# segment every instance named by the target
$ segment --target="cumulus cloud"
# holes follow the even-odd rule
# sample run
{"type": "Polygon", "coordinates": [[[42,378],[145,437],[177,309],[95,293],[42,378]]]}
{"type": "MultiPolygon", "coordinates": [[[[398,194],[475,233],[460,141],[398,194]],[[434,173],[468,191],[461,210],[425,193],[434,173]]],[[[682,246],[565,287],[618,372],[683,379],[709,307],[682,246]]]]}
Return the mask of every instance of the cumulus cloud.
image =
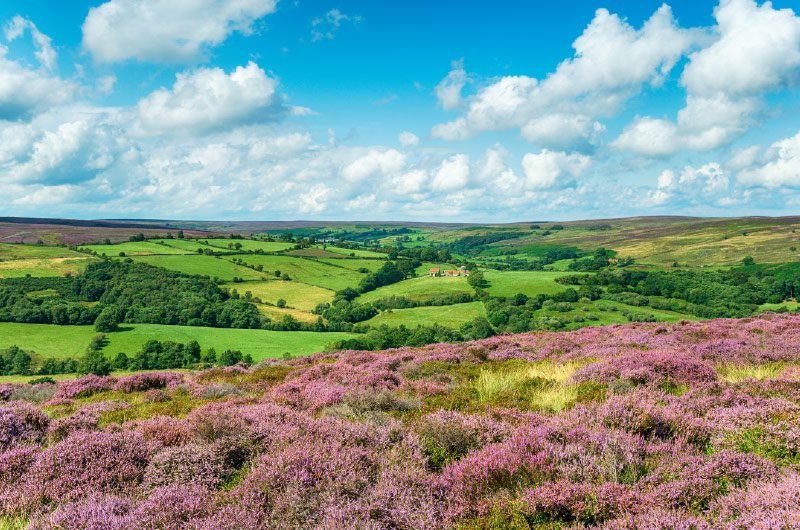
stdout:
{"type": "Polygon", "coordinates": [[[419,138],[414,134],[408,131],[404,131],[399,134],[398,138],[400,142],[403,147],[411,147],[419,145],[419,138]]]}
{"type": "Polygon", "coordinates": [[[253,143],[249,150],[249,157],[254,160],[272,159],[277,158],[288,158],[297,155],[310,148],[313,143],[310,133],[291,133],[287,135],[259,139],[253,143]]]}
{"type": "Polygon", "coordinates": [[[363,156],[353,161],[343,168],[341,173],[344,179],[351,183],[357,183],[371,176],[378,175],[390,175],[399,172],[405,168],[407,160],[406,155],[394,149],[390,149],[383,151],[379,151],[373,149],[363,156]]]}
{"type": "Polygon", "coordinates": [[[800,18],[790,9],[775,10],[769,1],[759,6],[754,0],[722,0],[715,10],[719,38],[711,45],[690,55],[690,60],[683,72],[682,81],[692,94],[712,96],[721,92],[728,94],[745,96],[760,94],[795,81],[800,62],[800,18]]]}
{"type": "Polygon", "coordinates": [[[431,189],[438,191],[451,191],[460,189],[466,186],[469,180],[470,171],[469,156],[465,154],[459,154],[450,157],[442,161],[431,183],[431,189]]]}
{"type": "Polygon", "coordinates": [[[57,54],[52,47],[50,37],[40,32],[34,23],[29,20],[17,15],[11,21],[5,28],[5,37],[9,42],[23,35],[26,30],[30,32],[34,42],[36,49],[34,53],[43,66],[52,71],[56,67],[57,54]]]}
{"type": "Polygon", "coordinates": [[[595,141],[603,126],[595,121],[596,117],[611,115],[627,100],[641,91],[644,84],[659,85],[696,38],[693,32],[678,27],[668,6],[664,5],[638,30],[604,9],[598,9],[591,23],[573,44],[575,56],[560,63],[554,72],[541,81],[524,75],[506,76],[487,86],[470,98],[466,113],[452,122],[434,126],[432,136],[450,140],[470,138],[483,131],[523,128],[523,136],[544,146],[564,148],[590,144],[595,141]],[[564,126],[551,140],[548,134],[559,124],[564,126]]]}
{"type": "Polygon", "coordinates": [[[760,166],[742,171],[737,176],[737,181],[746,186],[759,186],[772,189],[780,187],[800,188],[800,131],[797,135],[774,143],[767,154],[768,162],[760,166]]]}
{"type": "Polygon", "coordinates": [[[0,120],[14,120],[30,117],[36,113],[65,102],[71,99],[75,90],[74,84],[39,70],[33,70],[24,66],[18,62],[7,58],[8,49],[0,45],[0,120]]]}
{"type": "Polygon", "coordinates": [[[789,9],[775,10],[769,1],[759,6],[752,0],[723,0],[715,10],[717,24],[715,31],[716,39],[709,45],[691,54],[680,80],[687,90],[686,105],[679,111],[675,122],[648,117],[638,118],[612,143],[616,148],[647,156],[666,156],[683,149],[704,151],[727,145],[754,124],[763,106],[762,94],[795,84],[800,73],[800,18],[789,9]]]}
{"type": "Polygon", "coordinates": [[[452,63],[451,70],[448,74],[435,88],[435,93],[439,103],[444,110],[452,110],[460,107],[462,103],[461,92],[467,80],[466,72],[463,66],[463,60],[459,60],[452,63]]]}
{"type": "Polygon", "coordinates": [[[136,111],[138,131],[144,134],[158,134],[168,132],[200,133],[240,125],[274,120],[284,115],[287,111],[276,91],[278,81],[269,76],[256,63],[250,62],[244,67],[240,66],[228,75],[221,68],[201,68],[189,73],[179,73],[172,89],[160,88],[138,102],[136,111]]]}
{"type": "Polygon", "coordinates": [[[200,57],[211,47],[219,44],[235,31],[249,34],[255,21],[275,11],[277,0],[197,0],[185,1],[163,0],[112,0],[91,9],[83,24],[83,45],[98,62],[107,63],[130,59],[155,62],[180,62],[194,60],[200,57]]]}
{"type": "Polygon", "coordinates": [[[311,21],[312,28],[311,32],[312,36],[312,42],[314,42],[325,39],[329,40],[334,38],[336,33],[344,22],[357,23],[362,21],[362,17],[358,15],[351,16],[343,13],[337,9],[332,9],[323,16],[315,18],[311,21]]]}
{"type": "Polygon", "coordinates": [[[30,158],[25,162],[14,167],[10,173],[11,179],[15,181],[38,181],[46,178],[52,182],[54,176],[52,171],[56,169],[62,169],[69,158],[77,153],[83,144],[88,128],[88,124],[85,120],[62,124],[54,131],[47,131],[32,145],[30,158]]]}
{"type": "Polygon", "coordinates": [[[526,187],[533,190],[560,189],[573,185],[576,179],[584,174],[591,164],[591,158],[577,153],[570,154],[544,149],[539,154],[527,153],[521,161],[526,178],[526,187]]]}

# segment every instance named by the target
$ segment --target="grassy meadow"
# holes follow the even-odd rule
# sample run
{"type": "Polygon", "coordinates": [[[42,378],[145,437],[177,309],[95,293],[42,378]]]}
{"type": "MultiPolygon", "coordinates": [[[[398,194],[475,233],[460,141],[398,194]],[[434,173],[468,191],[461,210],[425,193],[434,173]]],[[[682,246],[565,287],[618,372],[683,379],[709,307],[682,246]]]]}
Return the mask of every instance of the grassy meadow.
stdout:
{"type": "Polygon", "coordinates": [[[431,326],[435,323],[442,326],[458,329],[461,324],[470,321],[479,316],[485,315],[482,301],[444,306],[429,306],[385,311],[365,322],[371,325],[381,325],[385,324],[391,327],[402,325],[409,327],[415,327],[419,325],[431,326]]]}

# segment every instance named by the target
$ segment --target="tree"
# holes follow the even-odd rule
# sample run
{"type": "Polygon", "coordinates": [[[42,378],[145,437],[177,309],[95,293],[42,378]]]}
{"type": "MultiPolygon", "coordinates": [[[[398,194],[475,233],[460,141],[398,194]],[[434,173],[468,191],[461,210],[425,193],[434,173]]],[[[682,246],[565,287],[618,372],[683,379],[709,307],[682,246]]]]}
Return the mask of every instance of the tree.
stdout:
{"type": "Polygon", "coordinates": [[[481,287],[485,284],[485,280],[483,274],[480,270],[473,270],[470,274],[467,279],[468,284],[475,289],[479,289],[481,287]]]}
{"type": "Polygon", "coordinates": [[[124,370],[128,369],[129,365],[129,359],[127,355],[123,352],[119,352],[112,361],[112,365],[114,369],[119,370],[124,370]]]}
{"type": "Polygon", "coordinates": [[[751,256],[747,256],[742,259],[742,264],[745,266],[751,266],[755,264],[754,258],[751,256]]]}
{"type": "Polygon", "coordinates": [[[94,324],[96,331],[105,333],[117,331],[119,329],[118,325],[121,320],[121,313],[117,307],[109,306],[102,310],[100,314],[97,317],[94,324]]]}
{"type": "Polygon", "coordinates": [[[184,239],[184,232],[181,230],[180,229],[177,233],[177,238],[180,239],[184,239]]]}
{"type": "Polygon", "coordinates": [[[32,358],[25,352],[19,349],[12,359],[11,366],[11,375],[29,375],[31,371],[32,358]]]}
{"type": "Polygon", "coordinates": [[[98,350],[90,350],[84,357],[80,359],[78,366],[78,374],[93,374],[99,376],[105,376],[111,374],[111,364],[102,352],[98,350]]]}

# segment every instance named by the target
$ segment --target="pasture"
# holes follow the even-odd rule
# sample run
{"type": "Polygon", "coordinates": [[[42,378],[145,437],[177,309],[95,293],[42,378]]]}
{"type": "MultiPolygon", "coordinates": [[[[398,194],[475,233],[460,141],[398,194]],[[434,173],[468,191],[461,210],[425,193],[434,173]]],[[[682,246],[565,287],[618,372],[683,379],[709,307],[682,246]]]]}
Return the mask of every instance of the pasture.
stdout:
{"type": "Polygon", "coordinates": [[[249,268],[237,265],[226,259],[203,255],[169,255],[167,256],[135,256],[131,258],[135,261],[145,263],[154,266],[182,272],[186,274],[207,276],[213,278],[217,277],[224,281],[232,281],[234,277],[246,279],[260,279],[265,275],[249,268]]]}
{"type": "Polygon", "coordinates": [[[567,287],[554,281],[558,277],[565,276],[564,272],[544,271],[507,271],[483,270],[484,277],[488,284],[485,288],[492,296],[500,296],[509,297],[520,293],[530,296],[534,296],[538,294],[553,294],[565,290],[567,287]]]}
{"type": "Polygon", "coordinates": [[[391,327],[402,325],[413,329],[419,325],[430,326],[434,324],[457,329],[464,323],[470,321],[479,316],[485,316],[483,302],[471,302],[446,306],[429,306],[385,311],[367,321],[367,324],[376,326],[385,324],[391,327]]]}
{"type": "Polygon", "coordinates": [[[253,251],[260,250],[264,252],[277,252],[286,250],[292,248],[295,244],[282,241],[266,241],[242,239],[230,240],[232,239],[203,239],[198,241],[207,242],[208,246],[227,250],[232,248],[239,244],[241,245],[240,249],[244,251],[253,251]]]}
{"type": "Polygon", "coordinates": [[[76,358],[84,354],[91,340],[97,333],[92,326],[63,326],[39,324],[0,323],[0,349],[5,349],[11,346],[15,345],[24,350],[35,352],[42,357],[63,358],[76,358]]]}
{"type": "Polygon", "coordinates": [[[0,261],[0,278],[13,278],[24,277],[29,275],[33,277],[54,277],[63,276],[67,274],[76,275],[83,271],[88,264],[96,259],[84,255],[76,254],[82,257],[59,257],[36,259],[17,259],[6,261],[0,261]]]}
{"type": "Polygon", "coordinates": [[[388,296],[403,296],[413,300],[424,300],[440,295],[463,293],[470,294],[474,292],[467,282],[466,277],[422,277],[405,280],[391,285],[381,287],[373,291],[364,293],[355,300],[360,303],[372,302],[388,296]]]}
{"type": "MultiPolygon", "coordinates": [[[[126,256],[143,255],[175,255],[191,253],[190,249],[182,249],[167,245],[149,241],[137,241],[107,245],[88,245],[80,247],[96,252],[101,255],[105,254],[110,257],[118,256],[122,251],[126,256]]],[[[171,241],[168,239],[163,241],[171,241]]]]}
{"type": "Polygon", "coordinates": [[[309,312],[319,303],[330,302],[333,298],[333,291],[316,286],[296,281],[286,281],[275,279],[274,280],[224,284],[220,286],[229,289],[236,289],[240,295],[244,295],[247,290],[251,292],[252,296],[260,298],[263,302],[274,304],[280,299],[286,300],[288,305],[300,310],[309,312]]]}
{"type": "Polygon", "coordinates": [[[113,357],[117,352],[124,352],[130,356],[140,350],[142,345],[149,340],[168,340],[185,343],[195,339],[203,349],[214,348],[218,353],[227,349],[239,350],[246,354],[250,354],[256,361],[273,357],[279,357],[288,352],[294,355],[307,355],[324,350],[327,344],[340,340],[351,338],[354,334],[342,333],[321,333],[297,331],[280,331],[195,327],[146,324],[126,324],[123,331],[108,334],[108,344],[102,349],[107,356],[113,357]]]}
{"type": "MultiPolygon", "coordinates": [[[[363,274],[350,269],[311,259],[278,255],[241,255],[236,257],[252,265],[263,265],[265,275],[277,270],[288,274],[294,280],[298,280],[302,282],[333,290],[339,290],[357,285],[363,274]]],[[[226,255],[226,261],[232,258],[226,255]]]]}

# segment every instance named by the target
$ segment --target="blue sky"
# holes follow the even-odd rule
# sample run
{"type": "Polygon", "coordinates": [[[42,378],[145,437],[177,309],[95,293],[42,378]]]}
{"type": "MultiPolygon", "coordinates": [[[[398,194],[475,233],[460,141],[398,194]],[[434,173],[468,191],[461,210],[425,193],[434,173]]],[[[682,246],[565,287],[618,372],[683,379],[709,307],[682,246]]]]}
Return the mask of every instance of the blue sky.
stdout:
{"type": "Polygon", "coordinates": [[[401,220],[499,222],[544,219],[561,220],[646,215],[797,215],[800,183],[800,18],[789,1],[653,2],[407,2],[401,3],[250,0],[125,0],[57,2],[40,0],[0,4],[0,187],[5,190],[0,215],[125,218],[401,220]]]}

